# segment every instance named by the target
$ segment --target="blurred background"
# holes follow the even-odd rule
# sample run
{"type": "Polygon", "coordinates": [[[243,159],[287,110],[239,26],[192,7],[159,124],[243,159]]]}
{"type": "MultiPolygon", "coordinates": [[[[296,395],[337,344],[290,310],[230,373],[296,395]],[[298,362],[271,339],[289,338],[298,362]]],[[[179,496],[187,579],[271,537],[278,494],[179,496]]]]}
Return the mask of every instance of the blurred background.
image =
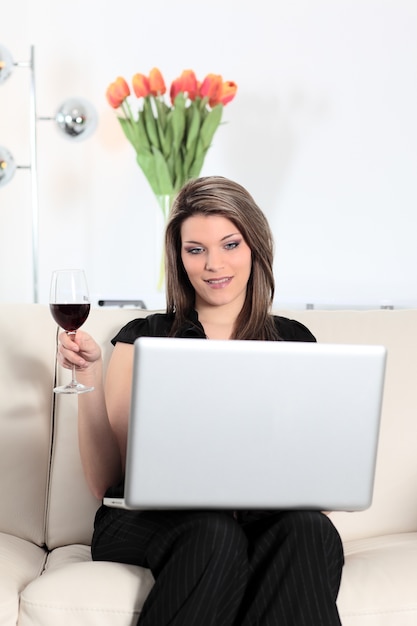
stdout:
{"type": "MultiPolygon", "coordinates": [[[[63,2],[49,0],[16,0],[1,4],[0,43],[10,51],[15,62],[27,61],[34,45],[38,116],[53,116],[63,100],[76,95],[92,102],[99,116],[96,132],[83,142],[72,142],[60,135],[52,121],[37,122],[39,223],[39,302],[47,302],[52,269],[82,266],[87,273],[93,304],[100,299],[142,299],[149,309],[164,306],[164,296],[156,290],[155,246],[159,208],[105,95],[107,85],[120,75],[129,81],[135,72],[147,73],[154,65],[160,69],[168,85],[185,69],[193,69],[201,81],[208,72],[238,83],[237,97],[224,109],[223,120],[206,159],[202,175],[220,174],[238,181],[248,189],[269,218],[275,237],[276,306],[285,307],[416,307],[417,301],[417,3],[413,0],[270,0],[209,0],[161,0],[154,2],[103,3],[98,0],[63,2]]],[[[31,185],[30,170],[22,168],[0,192],[0,302],[32,302],[33,296],[31,185]]],[[[30,164],[29,117],[29,70],[18,66],[0,88],[0,144],[10,151],[18,165],[30,164]]]]}

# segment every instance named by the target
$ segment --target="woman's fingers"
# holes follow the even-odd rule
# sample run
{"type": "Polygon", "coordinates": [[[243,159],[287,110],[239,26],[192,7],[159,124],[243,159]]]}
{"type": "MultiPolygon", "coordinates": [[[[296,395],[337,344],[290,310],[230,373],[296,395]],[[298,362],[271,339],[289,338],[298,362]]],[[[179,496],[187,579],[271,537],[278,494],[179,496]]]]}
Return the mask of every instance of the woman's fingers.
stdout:
{"type": "Polygon", "coordinates": [[[61,333],[59,337],[58,352],[59,362],[65,367],[70,367],[74,364],[79,368],[85,367],[90,363],[97,361],[101,355],[101,351],[99,346],[89,334],[78,330],[76,334],[61,333]]]}

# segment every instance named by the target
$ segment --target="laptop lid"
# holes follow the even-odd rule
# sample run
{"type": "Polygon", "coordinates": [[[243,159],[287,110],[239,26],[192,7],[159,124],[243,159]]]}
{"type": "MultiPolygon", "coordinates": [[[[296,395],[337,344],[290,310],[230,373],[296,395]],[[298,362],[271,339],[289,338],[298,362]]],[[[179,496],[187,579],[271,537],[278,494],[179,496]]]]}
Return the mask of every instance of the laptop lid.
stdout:
{"type": "Polygon", "coordinates": [[[125,500],[128,507],[143,509],[152,508],[296,509],[303,508],[325,510],[361,510],[370,506],[372,498],[386,358],[386,349],[382,346],[347,345],[294,342],[235,341],[142,337],[135,341],[132,401],[129,429],[125,486],[125,500]]]}

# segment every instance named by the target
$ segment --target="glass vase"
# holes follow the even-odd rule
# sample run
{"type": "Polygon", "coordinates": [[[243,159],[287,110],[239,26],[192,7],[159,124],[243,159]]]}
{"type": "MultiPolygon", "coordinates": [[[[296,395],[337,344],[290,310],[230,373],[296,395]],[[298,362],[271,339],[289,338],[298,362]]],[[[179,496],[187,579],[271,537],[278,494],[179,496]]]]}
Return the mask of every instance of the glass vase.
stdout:
{"type": "Polygon", "coordinates": [[[163,194],[161,195],[157,195],[156,197],[160,210],[157,221],[158,226],[157,231],[157,246],[159,261],[157,284],[157,291],[159,292],[163,291],[165,283],[165,230],[174,197],[174,194],[163,194]]]}

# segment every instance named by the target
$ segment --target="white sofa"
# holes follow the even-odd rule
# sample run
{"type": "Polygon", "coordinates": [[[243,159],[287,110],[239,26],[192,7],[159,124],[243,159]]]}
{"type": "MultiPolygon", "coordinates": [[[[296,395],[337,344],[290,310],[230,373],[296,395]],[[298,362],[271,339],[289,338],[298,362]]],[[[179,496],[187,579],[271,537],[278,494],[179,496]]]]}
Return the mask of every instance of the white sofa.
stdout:
{"type": "MultiPolygon", "coordinates": [[[[52,389],[57,379],[68,378],[69,372],[55,368],[56,328],[46,306],[30,304],[2,304],[0,308],[1,355],[0,360],[0,626],[131,626],[136,624],[143,602],[153,582],[150,572],[138,567],[91,561],[89,546],[95,510],[99,504],[88,492],[81,469],[77,446],[76,397],[53,395],[52,389]]],[[[365,512],[331,514],[344,542],[346,561],[338,602],[343,626],[415,626],[417,622],[417,310],[335,311],[281,311],[306,324],[321,342],[384,344],[388,349],[386,381],[373,506],[365,512]]],[[[110,339],[126,321],[147,312],[122,309],[93,309],[85,327],[102,343],[106,360],[111,352],[110,339]]]]}

